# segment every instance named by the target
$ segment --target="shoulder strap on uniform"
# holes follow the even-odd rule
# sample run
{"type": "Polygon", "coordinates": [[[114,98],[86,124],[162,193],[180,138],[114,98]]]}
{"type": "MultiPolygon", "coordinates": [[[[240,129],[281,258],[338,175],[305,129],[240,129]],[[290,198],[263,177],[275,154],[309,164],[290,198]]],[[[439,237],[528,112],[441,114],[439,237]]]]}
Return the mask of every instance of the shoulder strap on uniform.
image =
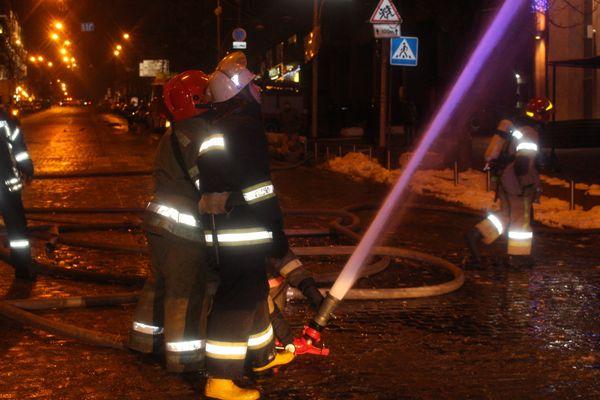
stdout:
{"type": "Polygon", "coordinates": [[[188,172],[181,149],[177,134],[175,132],[173,128],[171,131],[170,138],[174,156],[184,175],[186,180],[193,182],[188,172]]]}

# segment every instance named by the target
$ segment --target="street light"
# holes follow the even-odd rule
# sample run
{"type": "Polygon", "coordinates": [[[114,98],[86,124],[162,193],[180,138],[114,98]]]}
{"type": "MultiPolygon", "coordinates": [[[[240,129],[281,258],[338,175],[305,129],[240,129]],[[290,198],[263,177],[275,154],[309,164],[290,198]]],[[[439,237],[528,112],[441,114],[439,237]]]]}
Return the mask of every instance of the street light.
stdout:
{"type": "Polygon", "coordinates": [[[119,51],[123,50],[122,49],[122,47],[119,43],[117,46],[116,44],[116,49],[119,51]]]}
{"type": "Polygon", "coordinates": [[[37,59],[39,62],[43,62],[44,61],[44,57],[40,55],[40,56],[37,57],[37,59]]]}
{"type": "Polygon", "coordinates": [[[60,37],[57,33],[53,32],[50,36],[53,41],[58,41],[60,37]]]}
{"type": "Polygon", "coordinates": [[[36,57],[32,56],[29,58],[30,62],[35,63],[37,61],[36,57]]]}
{"type": "Polygon", "coordinates": [[[65,56],[62,58],[62,59],[64,63],[68,63],[69,61],[69,57],[65,56]]]}
{"type": "Polygon", "coordinates": [[[64,46],[68,47],[71,46],[71,41],[69,40],[67,40],[64,42],[64,46]]]}
{"type": "Polygon", "coordinates": [[[48,60],[47,66],[51,68],[53,67],[53,62],[49,61],[48,60]]]}
{"type": "Polygon", "coordinates": [[[128,33],[123,33],[122,37],[123,37],[124,40],[129,40],[130,38],[130,34],[128,33]]]}
{"type": "Polygon", "coordinates": [[[61,48],[60,50],[60,54],[65,55],[67,54],[67,50],[65,48],[61,48]]]}
{"type": "Polygon", "coordinates": [[[54,23],[54,28],[60,31],[61,30],[65,27],[64,26],[62,22],[58,21],[54,23]]]}
{"type": "Polygon", "coordinates": [[[115,50],[113,53],[114,55],[118,57],[120,55],[120,51],[119,50],[115,50]]]}

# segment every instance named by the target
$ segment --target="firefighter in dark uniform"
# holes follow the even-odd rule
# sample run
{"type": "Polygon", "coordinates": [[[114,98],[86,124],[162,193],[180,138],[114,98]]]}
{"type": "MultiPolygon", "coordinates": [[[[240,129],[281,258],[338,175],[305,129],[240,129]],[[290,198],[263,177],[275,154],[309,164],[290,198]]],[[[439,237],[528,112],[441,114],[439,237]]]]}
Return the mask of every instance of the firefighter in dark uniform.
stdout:
{"type": "Polygon", "coordinates": [[[259,390],[239,388],[234,382],[244,376],[246,367],[258,372],[291,362],[295,356],[292,351],[275,352],[273,329],[269,317],[266,258],[284,259],[290,248],[283,231],[283,218],[270,176],[267,142],[261,119],[260,93],[253,83],[254,75],[247,69],[244,55],[236,51],[223,59],[209,79],[209,93],[214,103],[217,115],[213,123],[212,132],[199,147],[199,166],[202,198],[200,203],[207,244],[214,254],[219,274],[219,285],[208,320],[208,337],[206,347],[208,378],[205,390],[206,397],[220,399],[260,399],[259,390]]]}
{"type": "Polygon", "coordinates": [[[481,257],[478,247],[479,240],[489,245],[506,232],[508,237],[508,243],[506,264],[514,266],[532,266],[534,262],[532,255],[533,233],[531,227],[532,206],[541,192],[541,187],[538,168],[539,132],[543,124],[547,122],[553,110],[553,105],[548,99],[534,98],[527,104],[524,117],[502,120],[486,151],[485,158],[494,179],[497,183],[497,194],[501,202],[500,212],[490,214],[467,234],[467,241],[473,260],[473,264],[481,264],[481,257]]]}
{"type": "Polygon", "coordinates": [[[202,71],[187,71],[169,81],[164,89],[165,103],[173,120],[173,127],[166,132],[159,144],[155,167],[155,184],[154,195],[146,210],[143,224],[150,248],[152,275],[144,286],[134,315],[129,344],[130,348],[146,353],[165,351],[168,370],[175,372],[197,371],[204,368],[204,351],[206,335],[206,323],[211,291],[214,285],[204,239],[204,232],[198,213],[199,192],[196,172],[197,147],[193,143],[204,137],[210,115],[206,106],[205,90],[209,79],[202,71]]]}
{"type": "Polygon", "coordinates": [[[7,233],[10,250],[10,263],[15,269],[15,277],[32,281],[36,279],[36,274],[32,265],[30,243],[27,236],[27,224],[21,194],[24,183],[32,179],[34,171],[33,164],[26,147],[23,135],[17,121],[10,118],[5,109],[0,109],[0,206],[7,233]]]}

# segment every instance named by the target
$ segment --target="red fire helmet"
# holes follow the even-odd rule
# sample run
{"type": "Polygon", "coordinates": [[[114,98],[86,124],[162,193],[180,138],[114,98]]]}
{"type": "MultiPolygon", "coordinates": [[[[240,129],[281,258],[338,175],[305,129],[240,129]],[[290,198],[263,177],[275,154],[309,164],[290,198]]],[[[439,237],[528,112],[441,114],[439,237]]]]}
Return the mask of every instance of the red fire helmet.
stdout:
{"type": "Polygon", "coordinates": [[[543,122],[548,121],[554,109],[552,102],[546,98],[532,98],[528,103],[525,109],[525,115],[530,118],[534,119],[534,120],[543,122]]]}
{"type": "Polygon", "coordinates": [[[203,72],[199,70],[189,70],[177,75],[167,82],[164,88],[164,102],[167,109],[171,115],[174,121],[179,121],[194,117],[207,111],[209,107],[203,107],[211,102],[206,94],[206,90],[208,86],[208,76],[203,72]]]}

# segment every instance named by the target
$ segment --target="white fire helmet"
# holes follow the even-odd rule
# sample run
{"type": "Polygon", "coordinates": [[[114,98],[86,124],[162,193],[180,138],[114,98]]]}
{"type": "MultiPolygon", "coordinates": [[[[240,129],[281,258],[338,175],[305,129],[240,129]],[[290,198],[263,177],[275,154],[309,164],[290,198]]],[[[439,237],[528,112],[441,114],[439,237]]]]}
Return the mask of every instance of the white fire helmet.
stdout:
{"type": "Polygon", "coordinates": [[[224,102],[232,98],[244,89],[256,76],[247,69],[247,61],[245,55],[241,52],[233,52],[222,59],[219,63],[215,71],[210,75],[207,93],[214,103],[219,103],[224,102]]]}

